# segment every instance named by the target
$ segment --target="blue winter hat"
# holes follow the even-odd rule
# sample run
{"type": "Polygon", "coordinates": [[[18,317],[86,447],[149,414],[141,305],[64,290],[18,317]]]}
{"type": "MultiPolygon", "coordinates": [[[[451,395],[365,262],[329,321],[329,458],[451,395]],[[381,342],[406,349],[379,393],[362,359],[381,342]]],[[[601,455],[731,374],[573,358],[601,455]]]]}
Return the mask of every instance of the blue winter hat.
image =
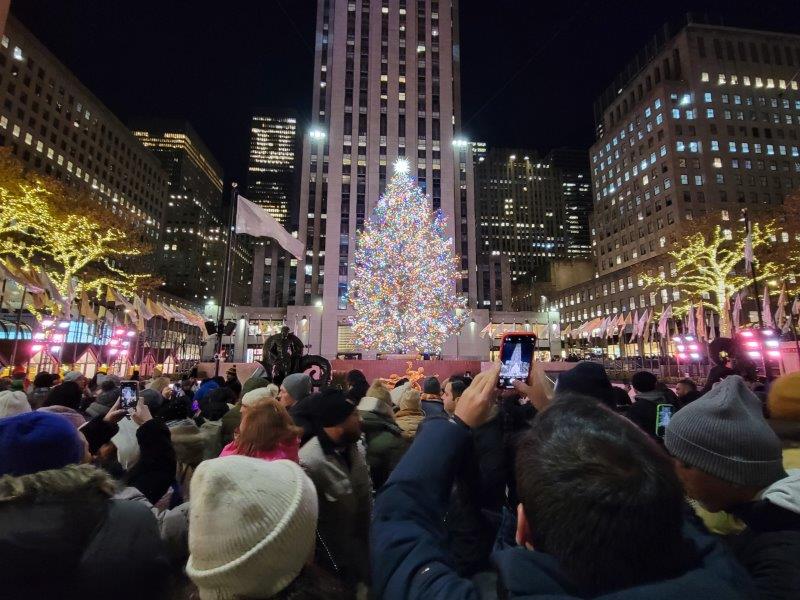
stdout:
{"type": "Polygon", "coordinates": [[[70,464],[80,463],[84,453],[84,447],[74,426],[71,422],[56,414],[35,411],[0,419],[0,476],[7,475],[19,476],[52,469],[58,469],[70,464]]]}

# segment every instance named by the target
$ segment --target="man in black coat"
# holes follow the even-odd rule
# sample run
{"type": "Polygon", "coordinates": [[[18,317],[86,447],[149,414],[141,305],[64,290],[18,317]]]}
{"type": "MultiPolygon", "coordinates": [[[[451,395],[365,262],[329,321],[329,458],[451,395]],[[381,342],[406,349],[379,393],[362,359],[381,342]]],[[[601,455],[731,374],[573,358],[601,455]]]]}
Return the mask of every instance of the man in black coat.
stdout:
{"type": "Polygon", "coordinates": [[[662,421],[668,421],[672,414],[677,408],[663,389],[658,389],[658,381],[655,375],[648,371],[637,371],[632,377],[631,384],[635,392],[634,402],[630,405],[621,408],[621,413],[636,424],[646,433],[656,441],[661,443],[663,436],[663,430],[662,421]]]}

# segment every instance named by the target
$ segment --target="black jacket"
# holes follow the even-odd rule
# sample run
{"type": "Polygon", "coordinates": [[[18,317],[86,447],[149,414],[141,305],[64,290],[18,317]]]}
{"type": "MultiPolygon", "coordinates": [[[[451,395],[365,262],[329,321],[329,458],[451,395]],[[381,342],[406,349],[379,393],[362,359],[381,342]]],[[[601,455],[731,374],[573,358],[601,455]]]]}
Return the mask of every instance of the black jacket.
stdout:
{"type": "Polygon", "coordinates": [[[137,429],[136,434],[140,450],[140,458],[129,471],[125,479],[127,485],[137,488],[147,499],[152,504],[156,504],[167,491],[175,480],[177,465],[176,453],[173,447],[169,430],[165,424],[152,418],[137,429]]]}
{"type": "Polygon", "coordinates": [[[288,410],[296,426],[300,427],[304,430],[301,436],[301,446],[305,445],[306,442],[316,435],[316,429],[314,423],[312,406],[317,394],[312,394],[296,402],[288,410]]]}
{"type": "Polygon", "coordinates": [[[656,421],[657,413],[657,408],[659,404],[671,404],[673,413],[677,410],[674,404],[669,400],[661,390],[656,390],[649,392],[636,394],[635,401],[630,405],[621,408],[620,412],[635,424],[652,438],[660,443],[662,439],[657,433],[657,425],[656,421]]]}
{"type": "Polygon", "coordinates": [[[794,471],[789,476],[775,483],[760,494],[766,498],[734,508],[731,512],[748,526],[742,533],[729,539],[736,556],[753,578],[761,598],[779,600],[797,599],[800,595],[800,472],[794,471]],[[771,502],[769,498],[775,499],[779,504],[771,502]]]}
{"type": "Polygon", "coordinates": [[[163,597],[168,582],[169,566],[153,513],[143,503],[110,499],[114,483],[106,473],[88,465],[72,465],[62,469],[37,473],[38,484],[34,484],[32,476],[0,477],[0,598],[56,598],[70,600],[120,600],[163,597]],[[21,497],[9,500],[12,485],[24,491],[21,497]]]}

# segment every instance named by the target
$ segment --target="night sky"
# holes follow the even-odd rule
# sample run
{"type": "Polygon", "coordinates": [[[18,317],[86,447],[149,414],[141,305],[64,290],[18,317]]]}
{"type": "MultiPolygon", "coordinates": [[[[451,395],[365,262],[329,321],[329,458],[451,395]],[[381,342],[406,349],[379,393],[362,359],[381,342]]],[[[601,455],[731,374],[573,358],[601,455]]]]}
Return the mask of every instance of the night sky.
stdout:
{"type": "MultiPolygon", "coordinates": [[[[124,121],[138,115],[188,118],[230,177],[242,179],[246,169],[249,117],[252,106],[294,107],[307,120],[311,97],[316,0],[135,0],[12,0],[12,12],[98,97],[124,121]]],[[[800,0],[743,1],[739,0],[649,2],[637,0],[560,0],[555,3],[525,0],[461,0],[462,108],[467,137],[497,145],[536,148],[543,152],[558,146],[588,147],[593,141],[592,101],[665,21],[677,20],[687,12],[713,15],[729,25],[800,33],[800,0]]]]}

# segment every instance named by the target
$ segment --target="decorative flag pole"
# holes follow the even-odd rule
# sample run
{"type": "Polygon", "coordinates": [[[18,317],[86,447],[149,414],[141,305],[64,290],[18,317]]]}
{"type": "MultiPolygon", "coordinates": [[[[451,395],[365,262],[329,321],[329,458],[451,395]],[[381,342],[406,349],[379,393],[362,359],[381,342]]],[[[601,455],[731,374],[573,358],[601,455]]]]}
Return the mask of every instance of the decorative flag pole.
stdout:
{"type": "Polygon", "coordinates": [[[747,209],[743,208],[741,212],[745,224],[746,232],[744,253],[745,265],[745,269],[750,271],[752,278],[753,293],[756,304],[758,315],[759,326],[763,328],[764,324],[761,305],[759,303],[759,296],[756,271],[752,243],[752,231],[747,209]]]}
{"type": "Polygon", "coordinates": [[[220,305],[218,314],[217,333],[217,337],[215,349],[215,369],[214,376],[219,376],[220,360],[220,356],[222,348],[222,340],[224,327],[225,309],[229,299],[229,293],[233,254],[233,250],[235,243],[235,232],[238,184],[232,181],[231,188],[231,203],[226,242],[225,267],[223,273],[222,289],[220,295],[220,305]]]}

